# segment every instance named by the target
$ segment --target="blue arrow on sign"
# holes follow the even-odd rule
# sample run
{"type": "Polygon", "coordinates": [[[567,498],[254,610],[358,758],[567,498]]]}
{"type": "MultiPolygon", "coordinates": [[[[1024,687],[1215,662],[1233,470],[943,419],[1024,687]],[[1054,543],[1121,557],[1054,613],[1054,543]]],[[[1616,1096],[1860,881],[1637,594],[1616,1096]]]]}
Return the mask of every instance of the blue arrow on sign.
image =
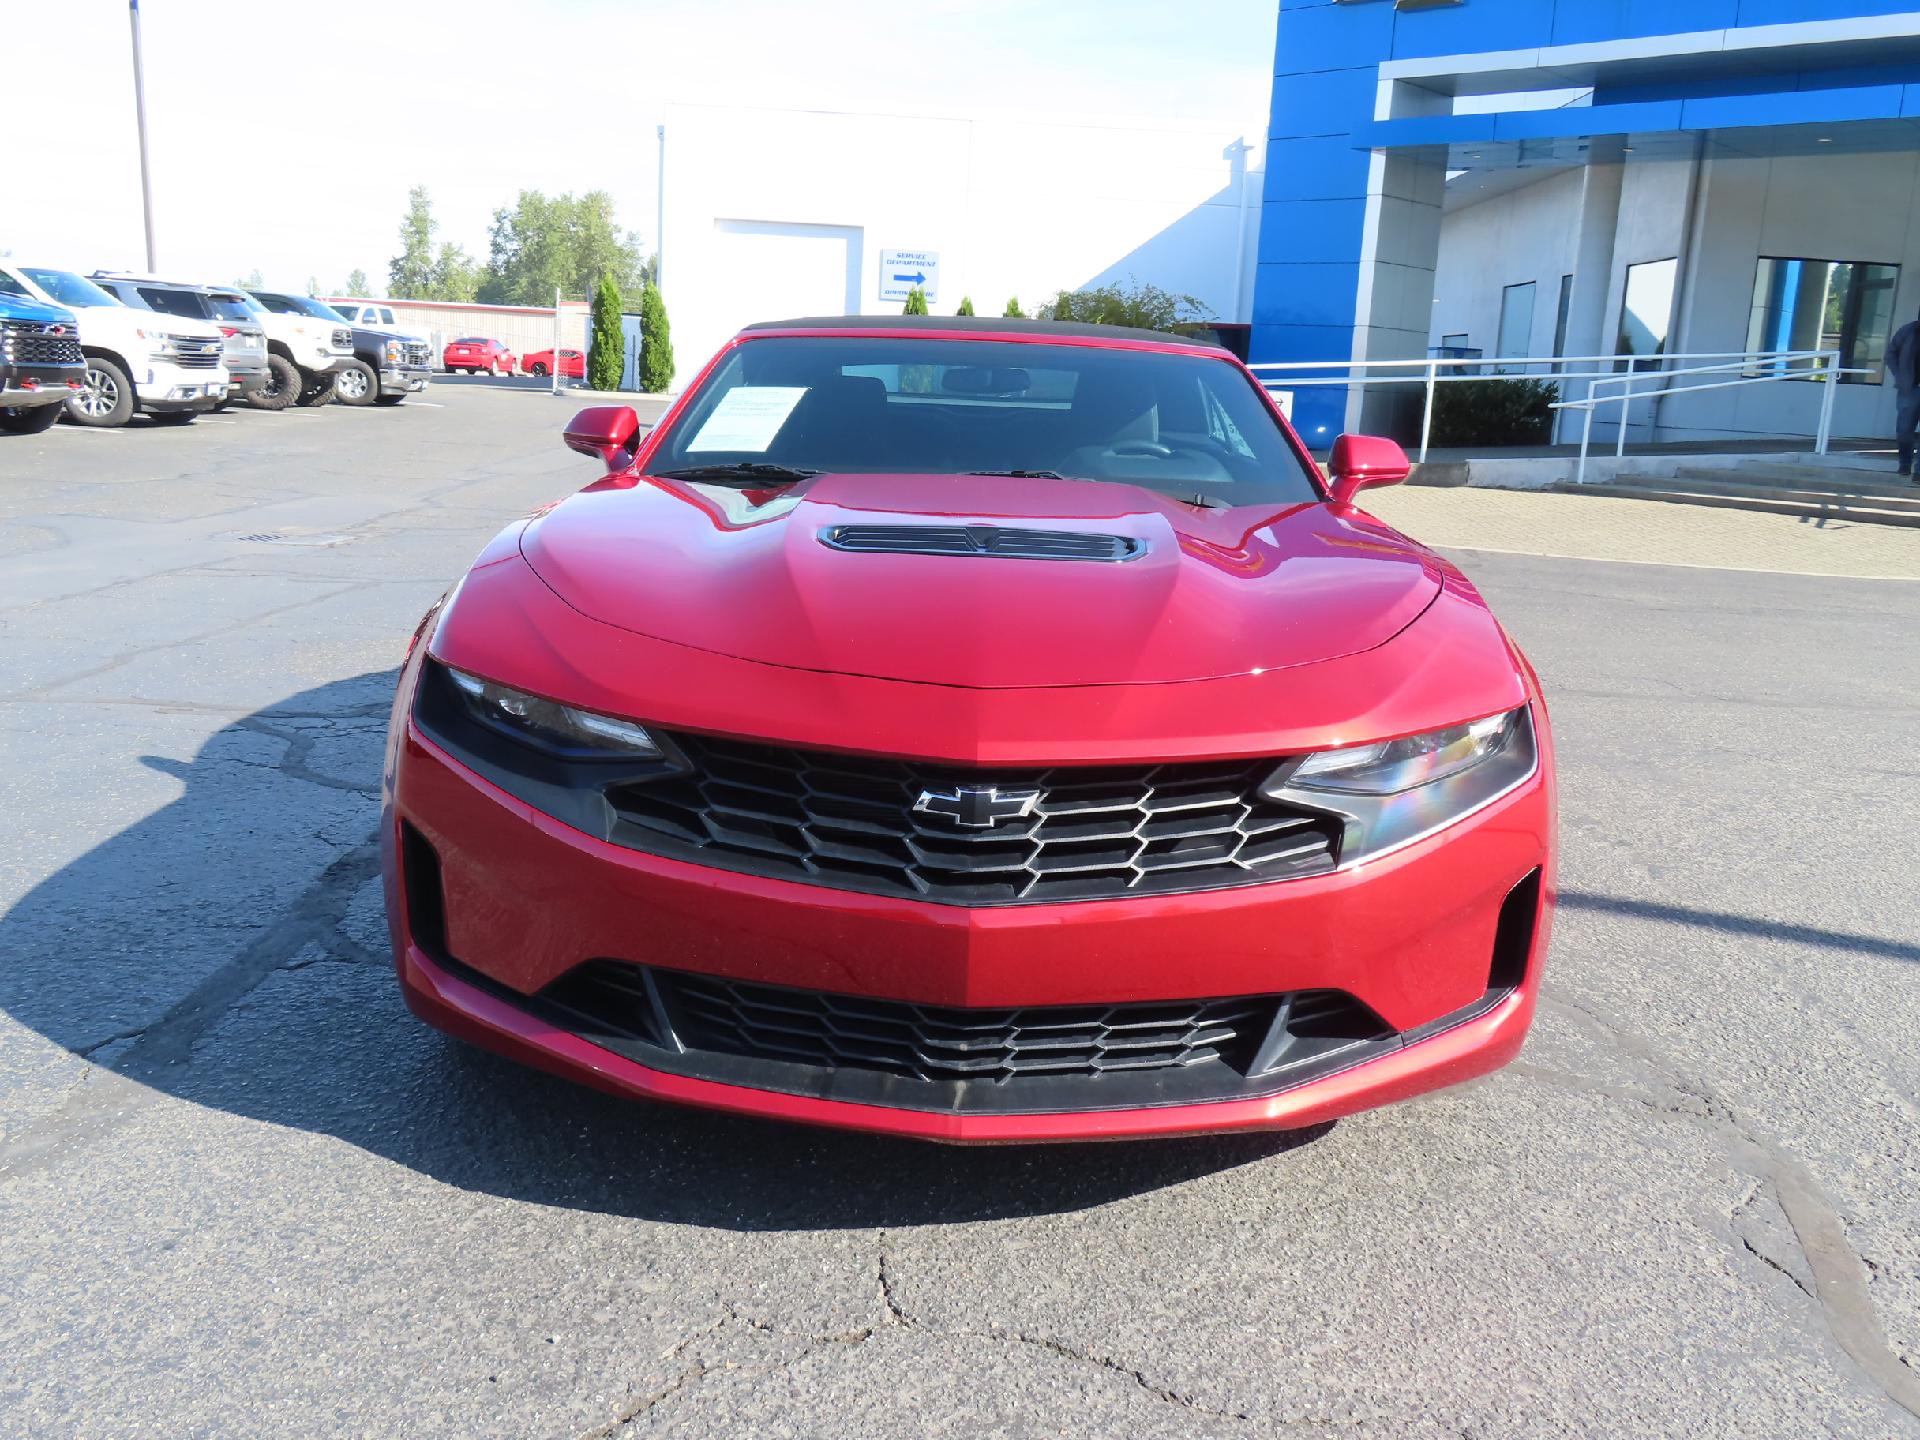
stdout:
{"type": "Polygon", "coordinates": [[[924,273],[906,274],[895,273],[892,278],[896,282],[907,282],[917,285],[924,285],[926,277],[924,273]]]}

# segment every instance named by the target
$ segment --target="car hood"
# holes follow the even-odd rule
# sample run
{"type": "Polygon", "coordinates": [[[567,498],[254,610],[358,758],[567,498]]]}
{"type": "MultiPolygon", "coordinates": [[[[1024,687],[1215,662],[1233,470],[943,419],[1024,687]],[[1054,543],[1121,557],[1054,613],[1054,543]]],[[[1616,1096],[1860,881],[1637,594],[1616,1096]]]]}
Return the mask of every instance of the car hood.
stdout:
{"type": "Polygon", "coordinates": [[[612,626],[720,654],[788,667],[943,685],[987,688],[1162,683],[1256,673],[1335,658],[1380,646],[1411,623],[1440,592],[1440,568],[1426,551],[1375,521],[1319,503],[1204,511],[1130,485],[970,476],[826,475],[780,491],[755,492],[629,475],[600,482],[545,511],[521,532],[521,553],[541,579],[576,611],[612,626]],[[845,524],[983,526],[1115,534],[1142,543],[1136,558],[1117,563],[843,551],[822,542],[828,528],[845,524]]]}

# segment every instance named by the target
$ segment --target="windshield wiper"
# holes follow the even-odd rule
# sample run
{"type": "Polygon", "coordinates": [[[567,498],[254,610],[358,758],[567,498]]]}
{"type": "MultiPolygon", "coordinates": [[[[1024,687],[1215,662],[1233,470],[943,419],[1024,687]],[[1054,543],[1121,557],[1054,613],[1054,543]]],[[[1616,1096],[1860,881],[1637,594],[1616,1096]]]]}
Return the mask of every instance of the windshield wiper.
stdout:
{"type": "Polygon", "coordinates": [[[1000,477],[1046,479],[1062,479],[1067,478],[1056,471],[1045,469],[1007,469],[1003,470],[977,470],[966,473],[973,475],[1000,477]]]}
{"type": "Polygon", "coordinates": [[[1197,493],[1190,495],[1170,495],[1169,497],[1177,502],[1205,509],[1227,509],[1234,508],[1230,502],[1220,497],[1201,493],[1197,493]]]}
{"type": "Polygon", "coordinates": [[[660,477],[694,481],[705,481],[750,483],[757,481],[792,483],[824,473],[819,470],[767,462],[746,461],[720,464],[713,464],[652,472],[660,477]]]}

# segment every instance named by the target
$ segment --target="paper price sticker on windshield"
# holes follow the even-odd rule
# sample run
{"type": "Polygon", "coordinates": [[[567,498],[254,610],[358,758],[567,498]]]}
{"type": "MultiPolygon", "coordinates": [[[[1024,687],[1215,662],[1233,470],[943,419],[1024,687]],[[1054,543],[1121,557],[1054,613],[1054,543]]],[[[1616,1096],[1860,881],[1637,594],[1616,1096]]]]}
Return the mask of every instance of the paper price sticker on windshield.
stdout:
{"type": "Polygon", "coordinates": [[[807,387],[743,386],[727,391],[687,446],[688,452],[765,452],[804,394],[807,387]]]}

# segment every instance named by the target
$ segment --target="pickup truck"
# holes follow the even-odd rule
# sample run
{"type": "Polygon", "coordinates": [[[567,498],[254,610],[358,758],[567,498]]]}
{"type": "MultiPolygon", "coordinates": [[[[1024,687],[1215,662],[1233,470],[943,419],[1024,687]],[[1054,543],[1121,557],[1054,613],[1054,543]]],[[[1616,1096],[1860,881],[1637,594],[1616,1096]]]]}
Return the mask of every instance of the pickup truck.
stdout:
{"type": "Polygon", "coordinates": [[[250,404],[262,409],[279,410],[293,404],[309,407],[324,405],[334,398],[338,375],[355,356],[351,326],[324,303],[306,296],[280,292],[253,291],[247,293],[268,338],[270,377],[266,387],[249,398],[250,404]]]}
{"type": "Polygon", "coordinates": [[[69,395],[80,387],[85,370],[75,317],[65,309],[0,292],[0,433],[42,433],[56,422],[69,395]]]}
{"type": "Polygon", "coordinates": [[[186,423],[227,396],[229,376],[223,362],[223,337],[215,324],[184,317],[160,316],[124,305],[98,285],[67,269],[0,261],[0,292],[65,308],[76,320],[86,370],[80,390],[66,399],[66,417],[74,423],[95,427],[124,426],[135,413],[146,412],[158,423],[186,423]]]}
{"type": "Polygon", "coordinates": [[[127,305],[159,314],[207,321],[217,327],[224,338],[223,360],[229,373],[228,399],[248,397],[267,387],[270,372],[267,333],[246,298],[227,286],[209,287],[136,274],[96,271],[89,278],[127,305]]]}
{"type": "Polygon", "coordinates": [[[335,397],[345,404],[360,406],[375,404],[391,406],[401,403],[408,395],[425,390],[433,373],[432,348],[424,338],[356,324],[353,328],[354,358],[337,375],[335,397]]]}

